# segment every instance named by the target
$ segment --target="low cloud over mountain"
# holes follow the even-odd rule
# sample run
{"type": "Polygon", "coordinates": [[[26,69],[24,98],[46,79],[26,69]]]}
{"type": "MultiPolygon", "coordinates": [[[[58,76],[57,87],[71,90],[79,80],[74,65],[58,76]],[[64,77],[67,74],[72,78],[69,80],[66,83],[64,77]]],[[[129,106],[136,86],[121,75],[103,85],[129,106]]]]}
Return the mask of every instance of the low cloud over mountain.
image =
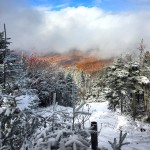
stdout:
{"type": "Polygon", "coordinates": [[[67,7],[57,10],[50,7],[29,6],[27,3],[20,3],[19,0],[13,0],[8,2],[8,0],[1,0],[0,9],[0,29],[2,32],[3,23],[6,23],[8,36],[12,38],[11,48],[25,50],[29,52],[34,52],[42,54],[50,53],[55,51],[62,52],[74,49],[78,49],[84,51],[89,50],[93,50],[97,52],[103,57],[110,57],[126,52],[130,51],[137,50],[138,44],[143,37],[147,49],[150,48],[149,38],[150,40],[150,30],[149,26],[150,22],[150,11],[141,11],[115,12],[105,11],[100,8],[96,7],[87,7],[83,6],[75,7],[67,7]]]}

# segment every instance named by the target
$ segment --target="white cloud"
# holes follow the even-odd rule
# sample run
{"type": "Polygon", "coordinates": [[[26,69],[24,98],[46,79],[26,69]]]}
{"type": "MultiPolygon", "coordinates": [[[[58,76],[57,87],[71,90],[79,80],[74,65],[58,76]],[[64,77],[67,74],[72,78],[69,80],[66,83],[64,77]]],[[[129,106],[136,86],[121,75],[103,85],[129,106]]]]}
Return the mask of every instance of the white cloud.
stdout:
{"type": "MultiPolygon", "coordinates": [[[[30,52],[35,50],[37,52],[44,53],[48,53],[52,51],[56,51],[63,52],[71,49],[90,50],[95,49],[99,51],[99,55],[106,56],[113,56],[127,51],[136,50],[139,42],[143,38],[146,44],[147,49],[150,48],[150,42],[149,44],[150,34],[150,30],[149,26],[150,22],[150,12],[139,12],[117,13],[119,14],[104,11],[99,8],[94,7],[92,8],[83,7],[76,7],[78,8],[69,7],[56,11],[50,9],[44,8],[23,8],[7,9],[7,11],[0,9],[1,13],[0,14],[1,21],[6,23],[9,36],[12,38],[12,48],[24,49],[30,52]]],[[[2,24],[0,24],[0,25],[2,29],[2,24]]]]}

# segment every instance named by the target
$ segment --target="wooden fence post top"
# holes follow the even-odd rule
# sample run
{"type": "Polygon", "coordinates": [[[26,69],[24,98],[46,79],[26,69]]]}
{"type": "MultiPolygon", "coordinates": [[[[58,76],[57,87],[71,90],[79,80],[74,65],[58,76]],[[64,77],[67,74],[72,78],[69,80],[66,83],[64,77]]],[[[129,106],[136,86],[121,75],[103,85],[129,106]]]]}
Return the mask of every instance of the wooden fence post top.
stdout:
{"type": "Polygon", "coordinates": [[[97,131],[96,132],[92,132],[91,135],[91,144],[92,150],[97,150],[98,148],[98,140],[97,127],[97,122],[96,121],[92,121],[91,124],[91,128],[93,131],[97,131]]]}

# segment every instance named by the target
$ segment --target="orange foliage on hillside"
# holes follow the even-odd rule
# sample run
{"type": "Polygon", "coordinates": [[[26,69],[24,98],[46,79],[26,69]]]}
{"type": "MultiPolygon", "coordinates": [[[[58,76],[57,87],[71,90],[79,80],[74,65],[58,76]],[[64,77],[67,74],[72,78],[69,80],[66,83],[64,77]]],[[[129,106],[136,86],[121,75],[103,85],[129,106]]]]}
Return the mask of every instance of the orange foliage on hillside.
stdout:
{"type": "Polygon", "coordinates": [[[85,72],[91,74],[98,71],[106,66],[108,66],[111,62],[112,64],[112,60],[108,59],[98,59],[89,55],[88,53],[84,53],[79,51],[72,51],[67,53],[61,54],[54,54],[46,56],[40,57],[42,56],[37,56],[33,55],[27,58],[29,67],[34,68],[43,67],[48,65],[49,64],[55,64],[59,67],[63,67],[67,69],[68,67],[72,66],[76,66],[77,69],[85,72]]]}
{"type": "Polygon", "coordinates": [[[28,69],[33,70],[31,71],[35,70],[45,68],[49,65],[49,62],[42,57],[36,56],[37,55],[33,55],[26,57],[26,63],[28,67],[28,69]]]}
{"type": "Polygon", "coordinates": [[[80,70],[87,72],[85,73],[90,73],[91,74],[105,67],[106,66],[108,66],[111,62],[111,60],[99,60],[95,58],[91,57],[92,58],[89,58],[85,60],[78,63],[77,63],[76,67],[80,70]]]}

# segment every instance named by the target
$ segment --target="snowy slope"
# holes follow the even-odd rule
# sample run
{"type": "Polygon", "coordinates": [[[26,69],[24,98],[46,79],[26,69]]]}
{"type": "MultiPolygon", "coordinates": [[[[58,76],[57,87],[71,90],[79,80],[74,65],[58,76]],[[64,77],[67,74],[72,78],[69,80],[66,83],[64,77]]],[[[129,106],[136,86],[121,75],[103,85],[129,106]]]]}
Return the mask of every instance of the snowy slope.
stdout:
{"type": "Polygon", "coordinates": [[[26,108],[28,109],[30,105],[33,101],[38,99],[37,95],[31,95],[25,94],[27,95],[22,95],[15,98],[15,99],[17,102],[17,106],[22,110],[26,108]]]}
{"type": "MultiPolygon", "coordinates": [[[[113,139],[116,137],[118,139],[120,131],[120,128],[124,133],[127,132],[127,137],[125,140],[125,142],[130,142],[130,144],[122,147],[122,150],[150,150],[150,125],[148,124],[137,121],[134,122],[129,116],[126,116],[122,115],[118,112],[113,112],[107,109],[108,103],[109,102],[103,102],[101,103],[90,103],[91,108],[93,112],[91,118],[90,116],[90,121],[97,121],[99,130],[101,129],[101,131],[99,135],[99,147],[105,147],[109,149],[110,150],[112,149],[110,144],[107,142],[109,141],[113,142],[113,139]],[[145,129],[147,130],[145,132],[141,132],[141,127],[145,129]],[[102,130],[101,128],[102,125],[102,130]]],[[[89,126],[88,123],[87,126],[89,126]]]]}
{"type": "MultiPolygon", "coordinates": [[[[127,132],[127,137],[124,142],[130,142],[130,144],[122,147],[122,150],[150,150],[150,124],[148,124],[137,121],[134,122],[131,117],[127,116],[121,115],[119,111],[118,112],[114,112],[110,110],[108,110],[108,102],[102,102],[100,103],[89,103],[90,109],[91,112],[92,110],[92,114],[89,121],[86,122],[86,127],[90,127],[90,122],[95,121],[98,123],[98,130],[101,131],[99,135],[99,146],[100,148],[104,147],[110,150],[112,149],[110,144],[107,142],[109,141],[113,142],[113,139],[116,138],[118,139],[120,131],[122,129],[123,133],[127,132]],[[146,130],[143,132],[141,132],[140,128],[144,128],[146,130]]],[[[52,106],[44,108],[40,108],[36,110],[36,113],[44,117],[52,116],[53,112],[53,106],[52,106]]],[[[31,97],[25,96],[23,97],[19,97],[16,99],[22,99],[22,105],[18,105],[22,108],[28,107],[28,106],[31,101],[31,97]]],[[[72,108],[68,107],[58,106],[56,106],[55,111],[61,112],[62,111],[70,114],[71,115],[72,108]]],[[[64,118],[59,117],[58,115],[60,121],[63,121],[64,118]]],[[[71,125],[71,121],[67,123],[71,125]]]]}

